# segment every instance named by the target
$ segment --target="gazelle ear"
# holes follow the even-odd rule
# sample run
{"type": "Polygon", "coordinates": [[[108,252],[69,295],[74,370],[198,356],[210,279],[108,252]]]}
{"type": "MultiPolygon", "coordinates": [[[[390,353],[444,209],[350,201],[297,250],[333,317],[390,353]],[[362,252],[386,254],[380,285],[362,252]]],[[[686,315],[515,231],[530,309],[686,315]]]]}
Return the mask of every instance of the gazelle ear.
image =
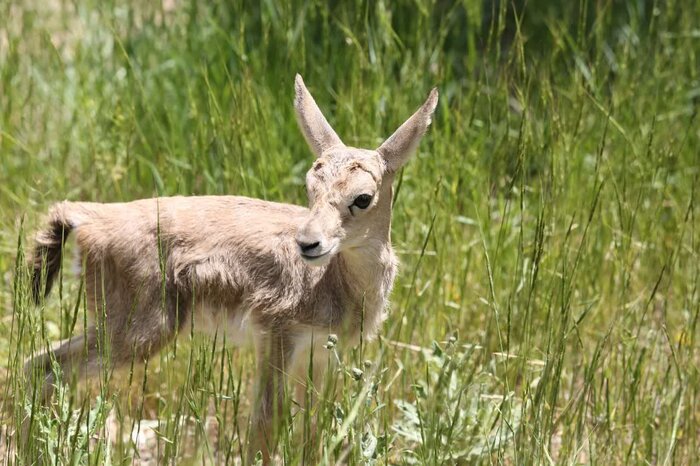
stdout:
{"type": "Polygon", "coordinates": [[[431,122],[431,118],[436,108],[438,101],[438,92],[436,87],[430,93],[427,99],[421,107],[388,138],[377,150],[385,160],[388,171],[395,172],[404,164],[415,149],[426,131],[431,122]]]}
{"type": "Polygon", "coordinates": [[[343,144],[339,137],[329,124],[306,87],[301,76],[298,73],[295,78],[295,107],[298,124],[308,144],[317,157],[320,157],[324,151],[331,147],[343,144]]]}

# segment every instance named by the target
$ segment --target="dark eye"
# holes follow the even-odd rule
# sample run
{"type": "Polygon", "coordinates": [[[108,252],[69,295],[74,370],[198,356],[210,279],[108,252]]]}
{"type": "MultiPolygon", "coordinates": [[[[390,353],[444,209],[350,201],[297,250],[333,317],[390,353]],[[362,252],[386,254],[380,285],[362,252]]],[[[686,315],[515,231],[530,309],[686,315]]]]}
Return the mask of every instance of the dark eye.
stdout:
{"type": "Polygon", "coordinates": [[[372,202],[373,196],[368,194],[361,194],[354,199],[353,205],[361,209],[366,209],[370,204],[372,202]]]}

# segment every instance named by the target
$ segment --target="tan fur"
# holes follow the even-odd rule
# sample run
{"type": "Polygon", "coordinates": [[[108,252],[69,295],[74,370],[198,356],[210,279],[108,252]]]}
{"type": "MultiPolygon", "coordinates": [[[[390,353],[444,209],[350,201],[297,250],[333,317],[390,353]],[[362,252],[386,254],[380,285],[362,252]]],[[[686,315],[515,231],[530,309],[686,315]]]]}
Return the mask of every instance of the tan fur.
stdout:
{"type": "MultiPolygon", "coordinates": [[[[267,463],[274,440],[275,416],[280,413],[285,375],[303,365],[314,335],[317,343],[333,332],[346,342],[357,341],[363,328],[365,338],[375,334],[382,320],[398,264],[390,243],[390,229],[393,177],[425,132],[438,100],[435,89],[423,106],[376,151],[345,147],[323,116],[297,74],[295,107],[302,132],[318,158],[307,174],[309,208],[232,196],[172,197],[111,204],[66,202],[55,205],[48,216],[51,228],[38,234],[34,281],[36,296],[53,279],[40,273],[56,260],[67,232],[74,229],[83,260],[88,304],[97,317],[85,336],[71,338],[51,354],[40,355],[28,364],[28,371],[40,370],[46,380],[44,395],[49,397],[53,380],[50,362],[53,357],[65,371],[74,370],[87,375],[104,367],[112,368],[129,363],[134,357],[145,360],[191,323],[206,320],[216,326],[232,324],[235,332],[248,329],[257,348],[259,369],[251,453],[261,449],[267,463]],[[361,193],[373,196],[365,210],[352,205],[361,193]],[[106,342],[111,350],[108,362],[101,355],[106,342]]],[[[324,354],[315,347],[314,354],[324,354]]]]}

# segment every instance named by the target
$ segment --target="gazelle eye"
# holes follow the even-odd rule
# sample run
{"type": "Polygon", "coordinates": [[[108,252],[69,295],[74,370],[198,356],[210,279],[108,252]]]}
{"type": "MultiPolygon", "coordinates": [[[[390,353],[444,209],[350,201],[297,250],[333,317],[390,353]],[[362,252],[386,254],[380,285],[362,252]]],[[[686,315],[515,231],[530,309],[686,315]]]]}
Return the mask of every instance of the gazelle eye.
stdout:
{"type": "Polygon", "coordinates": [[[373,196],[368,194],[361,194],[355,198],[354,203],[353,201],[353,206],[357,207],[361,209],[366,209],[370,204],[372,202],[373,196]]]}

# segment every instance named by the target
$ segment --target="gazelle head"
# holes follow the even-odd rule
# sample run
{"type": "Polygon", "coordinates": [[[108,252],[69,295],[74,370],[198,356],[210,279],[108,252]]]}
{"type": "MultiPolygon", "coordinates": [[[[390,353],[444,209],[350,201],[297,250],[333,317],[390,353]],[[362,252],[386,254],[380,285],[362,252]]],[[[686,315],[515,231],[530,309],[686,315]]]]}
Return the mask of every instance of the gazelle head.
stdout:
{"type": "Polygon", "coordinates": [[[325,265],[339,252],[361,247],[371,240],[386,238],[391,212],[391,183],[393,176],[412,154],[429,125],[438,100],[438,89],[433,89],[424,104],[378,148],[374,150],[362,149],[346,146],[331,127],[305,86],[301,76],[297,74],[295,82],[295,107],[298,123],[311,149],[317,158],[306,176],[307,193],[309,198],[309,215],[298,230],[296,238],[301,256],[308,264],[325,265]]]}

